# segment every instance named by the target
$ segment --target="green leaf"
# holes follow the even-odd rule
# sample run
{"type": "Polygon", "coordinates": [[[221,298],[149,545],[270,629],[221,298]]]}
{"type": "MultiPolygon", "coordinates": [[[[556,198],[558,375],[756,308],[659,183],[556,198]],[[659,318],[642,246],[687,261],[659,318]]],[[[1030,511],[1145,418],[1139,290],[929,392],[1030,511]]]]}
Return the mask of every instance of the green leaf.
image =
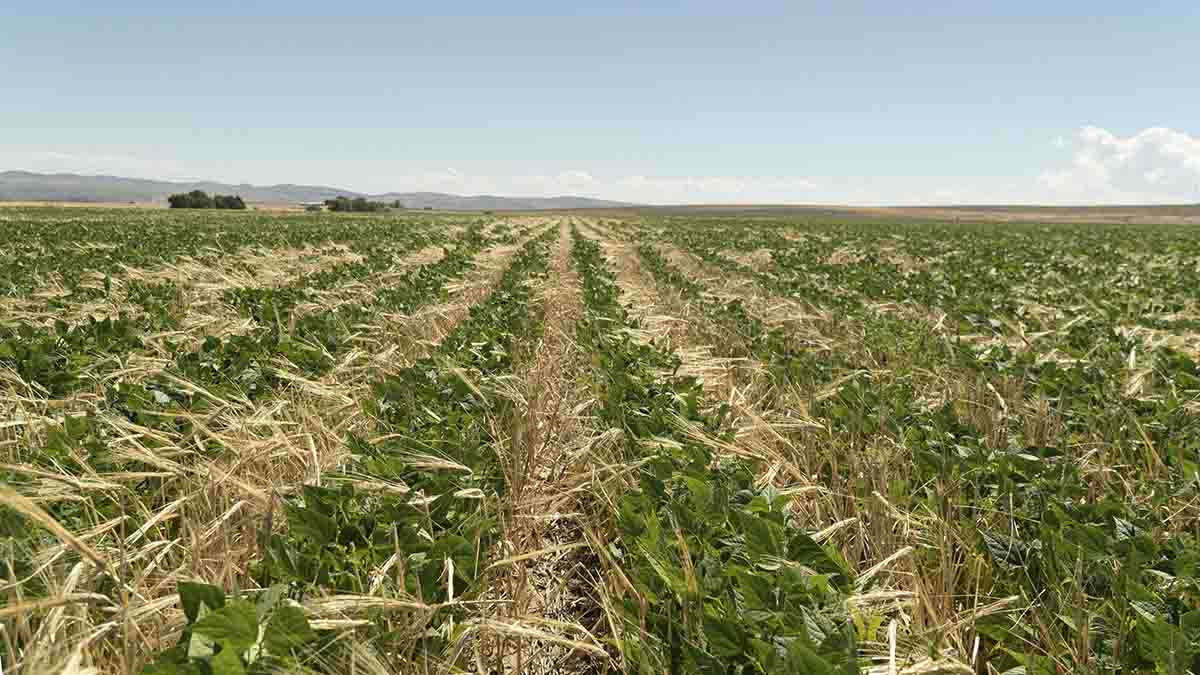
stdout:
{"type": "Polygon", "coordinates": [[[319,513],[312,508],[299,507],[291,504],[286,504],[285,506],[290,534],[298,538],[309,539],[318,547],[323,547],[336,537],[336,525],[333,519],[319,513]]]}
{"type": "Polygon", "coordinates": [[[288,588],[287,584],[281,583],[272,586],[260,594],[256,600],[256,611],[257,617],[260,622],[265,619],[286,595],[288,588]]]}
{"type": "Polygon", "coordinates": [[[245,669],[241,661],[240,652],[229,648],[225,648],[212,659],[211,663],[213,675],[245,675],[245,669]]]}
{"type": "Polygon", "coordinates": [[[743,653],[742,641],[744,629],[742,624],[724,617],[706,616],[704,620],[704,630],[709,649],[717,658],[734,660],[743,653]]]}
{"type": "Polygon", "coordinates": [[[807,675],[837,675],[837,670],[834,665],[820,656],[803,640],[796,640],[791,645],[788,651],[786,672],[797,673],[803,673],[807,675]]]}
{"type": "Polygon", "coordinates": [[[143,667],[140,675],[202,675],[201,669],[193,663],[181,663],[165,661],[156,661],[143,667]]]}
{"type": "Polygon", "coordinates": [[[181,603],[189,625],[195,623],[199,617],[201,603],[211,610],[219,609],[225,605],[225,593],[221,588],[211,585],[198,582],[180,582],[177,587],[181,603]]]}
{"type": "Polygon", "coordinates": [[[316,633],[311,629],[302,609],[293,605],[282,605],[272,614],[265,633],[265,644],[267,652],[274,656],[285,656],[306,643],[316,639],[316,633]]]}
{"type": "Polygon", "coordinates": [[[257,641],[259,626],[254,605],[245,600],[235,600],[224,607],[209,613],[196,623],[193,629],[193,634],[201,634],[221,645],[226,650],[233,649],[240,653],[257,641]]]}
{"type": "Polygon", "coordinates": [[[190,637],[187,648],[187,658],[192,659],[206,660],[212,657],[215,653],[216,642],[213,639],[205,635],[193,632],[190,637]]]}

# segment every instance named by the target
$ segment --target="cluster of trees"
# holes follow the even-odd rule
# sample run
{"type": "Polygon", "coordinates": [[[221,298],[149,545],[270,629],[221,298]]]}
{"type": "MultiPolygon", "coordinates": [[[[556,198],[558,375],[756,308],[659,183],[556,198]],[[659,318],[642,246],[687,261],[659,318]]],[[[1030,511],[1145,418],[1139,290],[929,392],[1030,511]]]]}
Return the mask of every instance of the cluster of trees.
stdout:
{"type": "Polygon", "coordinates": [[[167,199],[171,208],[210,209],[208,208],[223,209],[245,210],[247,206],[241,197],[236,195],[219,195],[211,196],[201,190],[194,190],[188,193],[171,194],[167,199]]]}
{"type": "Polygon", "coordinates": [[[394,208],[399,209],[403,207],[398,200],[388,203],[375,201],[371,201],[363,197],[351,198],[340,196],[335,199],[325,200],[325,204],[328,210],[340,212],[374,212],[386,210],[390,208],[394,208]]]}

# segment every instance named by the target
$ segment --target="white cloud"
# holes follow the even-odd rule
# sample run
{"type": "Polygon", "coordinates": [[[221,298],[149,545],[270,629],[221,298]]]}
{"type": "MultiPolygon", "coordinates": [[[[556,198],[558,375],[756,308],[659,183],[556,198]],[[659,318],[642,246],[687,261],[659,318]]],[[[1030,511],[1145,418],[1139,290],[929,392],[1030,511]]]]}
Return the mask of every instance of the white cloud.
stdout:
{"type": "Polygon", "coordinates": [[[966,191],[957,188],[944,187],[933,190],[933,195],[936,200],[944,203],[961,202],[966,196],[966,191]]]}
{"type": "Polygon", "coordinates": [[[1200,179],[1200,138],[1184,132],[1164,127],[1151,127],[1125,138],[1098,126],[1083,126],[1078,133],[1079,144],[1068,167],[1042,172],[1037,181],[1053,201],[1151,203],[1196,201],[1200,179]]]}
{"type": "Polygon", "coordinates": [[[805,179],[789,179],[766,184],[768,189],[782,191],[813,191],[818,189],[819,185],[813,181],[805,179]]]}
{"type": "Polygon", "coordinates": [[[811,201],[812,197],[810,193],[818,188],[817,184],[810,180],[799,178],[778,178],[758,179],[728,176],[670,177],[650,177],[643,175],[633,175],[617,181],[616,186],[621,198],[652,203],[685,203],[689,202],[730,203],[780,202],[789,203],[811,201]]]}
{"type": "MultiPolygon", "coordinates": [[[[372,176],[368,181],[348,184],[348,188],[372,192],[444,192],[467,195],[489,194],[509,196],[533,196],[592,195],[605,190],[606,186],[589,172],[577,169],[565,170],[555,173],[544,173],[501,175],[487,175],[470,173],[454,168],[444,168],[418,171],[405,174],[391,174],[381,173],[372,176]]],[[[338,183],[333,179],[321,179],[328,183],[338,183]]]]}
{"type": "Polygon", "coordinates": [[[596,183],[594,176],[585,171],[573,170],[564,172],[559,177],[559,182],[564,185],[569,186],[588,187],[596,183]]]}
{"type": "Polygon", "coordinates": [[[464,194],[495,194],[511,196],[545,197],[570,195],[602,198],[647,203],[690,203],[695,202],[718,203],[794,203],[811,201],[818,185],[811,180],[800,178],[773,178],[757,179],[731,176],[660,177],[644,175],[634,175],[621,178],[598,176],[589,171],[575,168],[553,172],[507,175],[474,175],[451,169],[425,171],[404,175],[376,176],[366,189],[377,191],[434,191],[464,194]]]}
{"type": "Polygon", "coordinates": [[[521,167],[476,173],[468,167],[400,167],[388,161],[360,162],[348,157],[337,168],[265,160],[215,164],[136,156],[139,151],[81,146],[0,149],[0,169],[115,175],[159,179],[210,179],[228,182],[325,184],[368,192],[417,191],[518,196],[576,195],[648,203],[774,203],[929,204],[1046,203],[1073,204],[1133,203],[1190,203],[1200,200],[1200,135],[1165,127],[1150,127],[1125,135],[1089,124],[1072,135],[1054,137],[1027,149],[1059,158],[1053,166],[1012,167],[1010,176],[979,177],[972,185],[969,165],[959,174],[948,164],[945,177],[870,174],[854,177],[814,179],[795,175],[750,175],[698,169],[691,175],[654,174],[651,168],[600,171],[579,166],[521,167]]]}
{"type": "Polygon", "coordinates": [[[336,177],[320,176],[312,178],[308,182],[330,184],[349,189],[375,193],[396,192],[437,192],[467,195],[486,194],[503,194],[507,187],[504,180],[489,176],[482,176],[469,173],[453,167],[418,170],[407,174],[375,173],[365,180],[353,181],[340,179],[336,177]]]}
{"type": "Polygon", "coordinates": [[[538,174],[529,176],[520,176],[515,179],[517,183],[526,185],[544,195],[559,195],[567,193],[580,194],[590,194],[599,183],[593,175],[586,171],[576,169],[563,171],[553,175],[538,174]]]}
{"type": "Polygon", "coordinates": [[[412,189],[434,191],[439,190],[458,189],[469,180],[463,173],[453,168],[445,168],[428,171],[412,176],[406,177],[408,183],[420,186],[412,189]]]}

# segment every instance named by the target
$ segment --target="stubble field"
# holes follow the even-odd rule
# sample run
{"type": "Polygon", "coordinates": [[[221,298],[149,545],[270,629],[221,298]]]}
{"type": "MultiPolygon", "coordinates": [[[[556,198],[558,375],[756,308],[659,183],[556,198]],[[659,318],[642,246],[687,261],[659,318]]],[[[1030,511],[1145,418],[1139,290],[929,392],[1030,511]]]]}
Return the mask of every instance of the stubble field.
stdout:
{"type": "Polygon", "coordinates": [[[1189,225],[880,222],[693,215],[348,215],[35,208],[0,209],[0,479],[0,662],[5,672],[204,673],[975,673],[1200,672],[1200,231],[1189,225]]]}

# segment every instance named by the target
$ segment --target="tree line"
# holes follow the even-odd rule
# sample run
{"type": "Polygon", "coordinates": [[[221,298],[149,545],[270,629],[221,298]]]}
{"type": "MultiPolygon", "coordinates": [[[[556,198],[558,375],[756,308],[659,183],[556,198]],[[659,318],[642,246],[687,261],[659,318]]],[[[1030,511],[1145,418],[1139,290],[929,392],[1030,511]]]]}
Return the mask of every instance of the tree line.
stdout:
{"type": "Polygon", "coordinates": [[[363,197],[349,198],[342,195],[334,199],[328,199],[323,202],[329,211],[342,212],[373,212],[382,211],[392,208],[404,208],[398,200],[388,203],[369,200],[363,197]]]}
{"type": "Polygon", "coordinates": [[[194,190],[187,193],[172,194],[168,198],[168,202],[171,208],[210,209],[221,209],[244,210],[248,207],[239,195],[217,195],[211,196],[201,190],[194,190]]]}

